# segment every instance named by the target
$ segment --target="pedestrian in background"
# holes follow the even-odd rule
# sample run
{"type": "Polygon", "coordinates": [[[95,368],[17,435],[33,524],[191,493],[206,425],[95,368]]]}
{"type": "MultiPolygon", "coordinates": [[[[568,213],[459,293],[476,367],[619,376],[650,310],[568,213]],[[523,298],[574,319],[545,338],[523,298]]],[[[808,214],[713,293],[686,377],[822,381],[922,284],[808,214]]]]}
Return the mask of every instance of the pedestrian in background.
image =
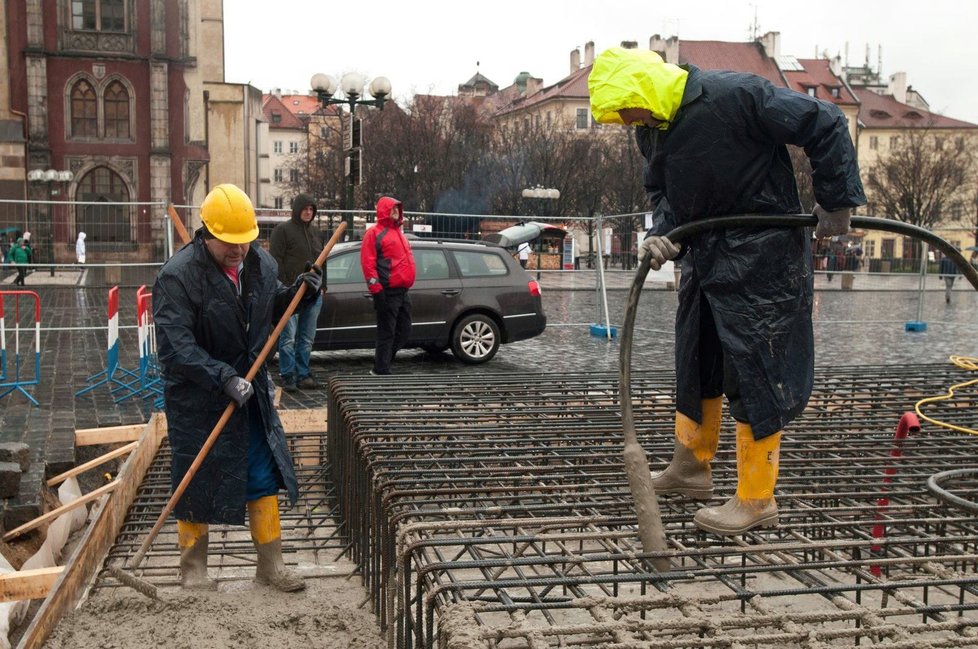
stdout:
{"type": "Polygon", "coordinates": [[[949,256],[945,255],[941,258],[939,268],[940,276],[943,280],[945,284],[945,300],[946,304],[950,304],[953,285],[955,281],[958,271],[954,263],[949,256]]]}
{"type": "Polygon", "coordinates": [[[82,264],[86,263],[86,246],[85,242],[86,236],[85,232],[81,231],[78,235],[75,248],[77,263],[82,264]]]}
{"type": "MultiPolygon", "coordinates": [[[[292,200],[292,212],[290,220],[277,225],[271,233],[269,251],[278,264],[278,278],[284,284],[289,285],[315,261],[323,247],[323,235],[313,222],[318,208],[314,201],[308,194],[300,193],[292,200]]],[[[278,340],[278,358],[280,379],[284,390],[291,392],[298,388],[307,389],[317,388],[317,384],[310,370],[310,359],[318,318],[322,304],[321,291],[306,307],[298,311],[289,321],[278,340]]]]}
{"type": "Polygon", "coordinates": [[[29,246],[25,242],[23,238],[18,238],[7,254],[6,263],[17,265],[17,275],[14,281],[14,285],[26,286],[26,266],[30,261],[31,254],[29,246]]]}
{"type": "Polygon", "coordinates": [[[413,254],[409,243],[402,231],[403,211],[401,201],[385,196],[380,198],[376,206],[376,224],[366,231],[361,246],[361,263],[363,274],[373,298],[376,315],[376,339],[374,367],[371,373],[377,375],[391,375],[391,365],[397,352],[408,340],[411,329],[411,303],[408,291],[414,284],[416,272],[413,254]]]}
{"type": "Polygon", "coordinates": [[[683,257],[676,326],[677,405],[674,454],[669,467],[652,480],[658,493],[678,493],[694,499],[712,499],[713,485],[710,463],[717,450],[723,394],[736,421],[737,492],[722,506],[699,509],[693,523],[707,531],[726,536],[779,524],[775,495],[782,429],[804,410],[813,388],[814,342],[812,327],[813,282],[811,232],[802,228],[742,228],[710,230],[692,237],[680,249],[664,235],[679,225],[710,217],[737,214],[790,214],[802,211],[787,144],[803,147],[812,166],[817,238],[848,233],[851,208],[866,203],[845,116],[837,106],[773,84],[756,75],[669,65],[654,51],[612,48],[597,57],[588,80],[592,113],[597,123],[635,125],[638,145],[646,161],[644,183],[653,211],[653,224],[639,250],[657,271],[667,260],[683,257]]]}
{"type": "Polygon", "coordinates": [[[517,251],[519,262],[522,268],[526,268],[528,264],[529,254],[530,256],[531,248],[529,242],[523,242],[519,244],[517,251]]]}
{"type": "Polygon", "coordinates": [[[298,498],[298,484],[282,425],[273,405],[273,390],[264,364],[250,382],[244,378],[302,282],[307,285],[306,301],[315,299],[321,287],[321,271],[315,266],[287,286],[278,281],[275,258],[253,242],[258,236],[257,220],[250,198],[232,183],[215,186],[199,209],[203,225],[190,243],[179,250],[162,266],[153,289],[153,306],[159,361],[163,376],[167,432],[172,451],[171,478],[174,490],[180,483],[231,399],[237,406],[175,507],[180,555],[181,582],[184,588],[213,590],[218,586],[206,575],[209,524],[243,525],[246,513],[257,555],[255,581],[288,592],[305,588],[302,578],[283,564],[278,492],[284,488],[293,506],[298,498]]]}

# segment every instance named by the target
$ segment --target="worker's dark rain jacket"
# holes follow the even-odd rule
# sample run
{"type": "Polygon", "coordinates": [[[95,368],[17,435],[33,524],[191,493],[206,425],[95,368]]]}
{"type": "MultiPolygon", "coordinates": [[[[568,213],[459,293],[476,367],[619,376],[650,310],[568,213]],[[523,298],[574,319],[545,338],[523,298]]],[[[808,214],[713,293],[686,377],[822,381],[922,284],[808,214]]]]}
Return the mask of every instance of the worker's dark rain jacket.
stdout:
{"type": "MultiPolygon", "coordinates": [[[[286,287],[277,280],[277,266],[270,254],[253,244],[240,272],[242,290],[239,298],[236,287],[210,255],[200,234],[163,265],[152,292],[159,358],[164,380],[164,395],[169,439],[173,454],[171,482],[175,490],[229,402],[222,389],[231,377],[246,375],[294,294],[297,286],[286,287]]],[[[202,523],[244,524],[248,474],[248,416],[237,408],[173,511],[177,519],[202,523]]],[[[293,505],[298,497],[297,482],[282,426],[273,404],[273,388],[264,365],[252,381],[255,393],[245,407],[258,409],[276,465],[280,487],[286,489],[293,505]]]]}
{"type": "MultiPolygon", "coordinates": [[[[866,203],[845,118],[836,106],[788,89],[777,88],[760,77],[741,73],[704,71],[688,65],[689,74],[679,111],[667,130],[637,128],[638,143],[646,159],[645,185],[655,210],[650,234],[664,235],[681,224],[708,217],[738,214],[797,214],[801,207],[786,143],[803,147],[812,165],[816,200],[829,211],[866,203]]],[[[779,431],[804,409],[812,391],[814,350],[811,320],[813,289],[810,229],[724,229],[701,234],[691,239],[682,264],[676,331],[677,410],[699,422],[702,418],[700,401],[707,386],[722,385],[722,366],[707,357],[700,328],[704,302],[709,306],[724,357],[736,369],[741,400],[757,440],[779,431]]]]}

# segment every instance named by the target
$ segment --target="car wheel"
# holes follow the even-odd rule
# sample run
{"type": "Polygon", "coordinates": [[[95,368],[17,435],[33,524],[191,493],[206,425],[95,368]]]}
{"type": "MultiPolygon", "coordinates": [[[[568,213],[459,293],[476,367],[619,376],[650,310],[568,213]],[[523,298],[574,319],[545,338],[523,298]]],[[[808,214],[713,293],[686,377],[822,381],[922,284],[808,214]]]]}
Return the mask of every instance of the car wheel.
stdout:
{"type": "Polygon", "coordinates": [[[437,354],[445,351],[448,347],[448,345],[422,345],[421,348],[424,352],[431,354],[437,354]]]}
{"type": "Polygon", "coordinates": [[[458,322],[453,331],[451,342],[453,354],[462,362],[468,364],[477,364],[486,362],[492,359],[498,350],[500,343],[500,334],[498,326],[491,317],[481,314],[474,314],[465,317],[458,322]]]}

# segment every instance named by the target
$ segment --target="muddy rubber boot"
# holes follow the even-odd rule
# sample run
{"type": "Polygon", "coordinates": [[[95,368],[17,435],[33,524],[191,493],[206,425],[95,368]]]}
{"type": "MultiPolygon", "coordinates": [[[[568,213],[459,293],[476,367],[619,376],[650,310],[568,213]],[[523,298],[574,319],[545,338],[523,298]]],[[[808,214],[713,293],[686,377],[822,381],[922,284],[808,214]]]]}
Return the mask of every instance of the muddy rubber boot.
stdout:
{"type": "Polygon", "coordinates": [[[271,586],[283,592],[292,592],[303,590],[306,586],[302,578],[295,572],[285,567],[282,553],[281,532],[277,496],[268,496],[248,502],[249,524],[253,541],[257,551],[257,566],[255,580],[259,584],[271,586]]]}
{"type": "Polygon", "coordinates": [[[181,584],[182,588],[190,590],[217,590],[218,586],[216,581],[208,578],[207,571],[208,535],[208,525],[177,520],[178,534],[178,545],[181,553],[180,560],[181,584]]]}
{"type": "Polygon", "coordinates": [[[737,461],[738,483],[736,495],[721,506],[701,509],[694,516],[694,523],[703,530],[724,536],[738,535],[758,527],[768,528],[777,526],[779,517],[777,505],[773,493],[778,474],[781,431],[755,442],[751,426],[737,421],[737,461]]]}
{"type": "Polygon", "coordinates": [[[702,400],[703,423],[699,424],[681,413],[676,413],[674,454],[669,466],[661,472],[652,475],[653,486],[657,494],[678,494],[697,500],[709,500],[713,494],[712,474],[710,464],[717,450],[721,417],[722,397],[702,400]]]}

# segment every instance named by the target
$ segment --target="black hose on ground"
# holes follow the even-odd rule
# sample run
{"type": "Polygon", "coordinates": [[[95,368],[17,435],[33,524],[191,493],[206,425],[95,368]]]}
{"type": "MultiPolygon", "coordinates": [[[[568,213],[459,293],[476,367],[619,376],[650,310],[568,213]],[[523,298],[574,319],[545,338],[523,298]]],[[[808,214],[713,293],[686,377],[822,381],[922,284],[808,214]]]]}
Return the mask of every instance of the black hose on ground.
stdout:
{"type": "MultiPolygon", "coordinates": [[[[639,297],[650,267],[650,259],[648,255],[639,265],[629,291],[620,343],[619,385],[624,441],[624,455],[625,467],[636,510],[640,538],[644,552],[664,552],[666,548],[665,536],[661,521],[661,516],[651,479],[647,456],[638,441],[635,430],[630,389],[632,340],[639,297]]],[[[815,227],[819,220],[813,215],[734,215],[703,219],[685,224],[670,231],[666,236],[673,244],[680,244],[703,231],[724,228],[815,227]]],[[[890,232],[924,241],[937,248],[952,260],[965,278],[978,290],[978,273],[957,249],[948,242],[927,230],[907,223],[874,217],[851,217],[851,228],[876,230],[890,232]]],[[[662,571],[668,568],[668,559],[656,559],[653,563],[658,570],[662,571]]]]}

